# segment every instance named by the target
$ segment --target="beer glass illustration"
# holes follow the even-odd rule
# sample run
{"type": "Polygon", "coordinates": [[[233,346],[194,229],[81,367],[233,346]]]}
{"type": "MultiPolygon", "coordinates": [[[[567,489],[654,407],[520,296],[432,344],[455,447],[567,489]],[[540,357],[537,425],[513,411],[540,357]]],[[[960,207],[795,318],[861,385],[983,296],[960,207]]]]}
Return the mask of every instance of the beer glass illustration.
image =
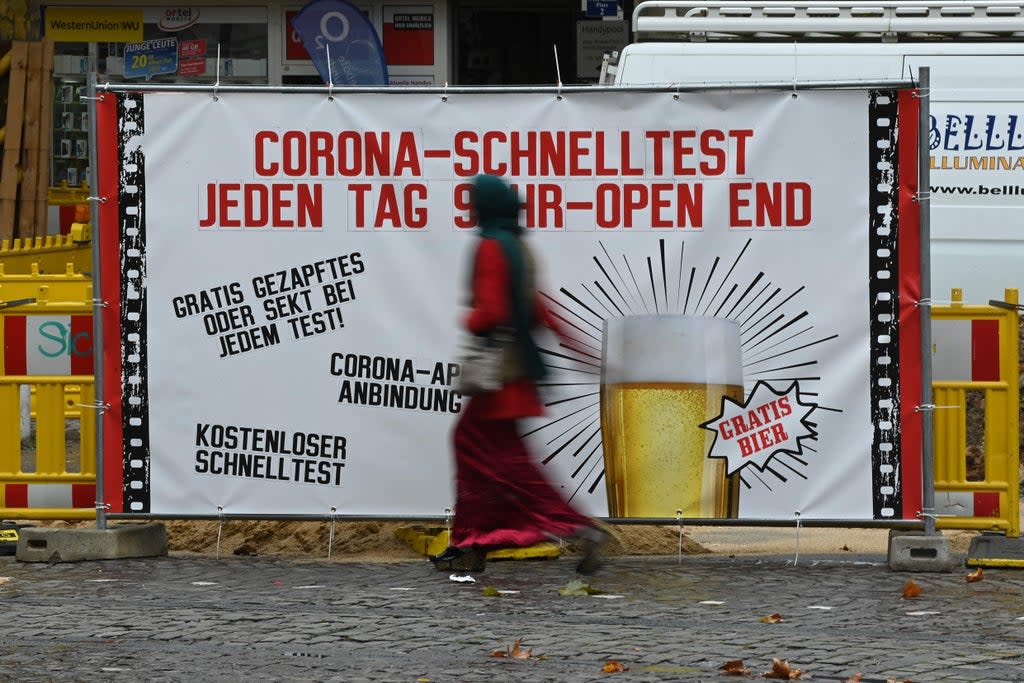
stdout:
{"type": "Polygon", "coordinates": [[[600,411],[609,517],[675,518],[678,509],[686,518],[735,516],[738,505],[738,476],[726,477],[726,460],[706,457],[715,434],[698,425],[721,414],[723,395],[742,402],[743,385],[739,322],[721,318],[680,315],[640,315],[606,319],[604,323],[600,411]]]}

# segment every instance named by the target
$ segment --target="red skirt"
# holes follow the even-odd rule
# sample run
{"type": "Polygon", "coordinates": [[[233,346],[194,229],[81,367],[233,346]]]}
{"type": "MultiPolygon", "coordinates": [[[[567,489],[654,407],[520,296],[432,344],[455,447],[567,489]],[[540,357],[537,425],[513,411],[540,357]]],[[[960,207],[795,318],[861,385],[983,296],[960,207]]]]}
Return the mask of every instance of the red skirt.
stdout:
{"type": "Polygon", "coordinates": [[[591,520],[571,507],[547,479],[533,460],[518,432],[516,419],[493,419],[489,417],[485,402],[470,399],[456,425],[454,435],[456,482],[456,499],[451,544],[458,547],[477,545],[486,549],[529,546],[552,538],[575,535],[582,527],[592,527],[591,520]]]}

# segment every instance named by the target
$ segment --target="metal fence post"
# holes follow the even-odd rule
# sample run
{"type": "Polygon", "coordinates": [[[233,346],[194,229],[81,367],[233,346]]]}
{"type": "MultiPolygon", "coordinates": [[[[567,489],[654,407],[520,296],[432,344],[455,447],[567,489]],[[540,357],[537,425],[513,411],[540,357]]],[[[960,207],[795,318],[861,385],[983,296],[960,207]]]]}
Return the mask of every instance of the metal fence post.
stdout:
{"type": "Polygon", "coordinates": [[[104,503],[104,454],[103,447],[104,431],[103,426],[104,410],[102,313],[103,309],[100,248],[100,216],[103,201],[99,194],[98,182],[97,115],[97,79],[95,70],[90,70],[87,87],[90,124],[88,132],[89,154],[89,174],[92,233],[91,239],[93,299],[92,303],[93,321],[93,330],[95,425],[96,489],[96,523],[98,529],[106,529],[106,507],[104,503]]]}
{"type": "Polygon", "coordinates": [[[932,381],[932,356],[930,254],[930,156],[928,133],[930,125],[930,68],[922,66],[919,70],[918,185],[917,198],[919,206],[921,302],[920,310],[921,344],[922,470],[922,512],[925,535],[936,535],[935,506],[934,425],[932,381]]]}

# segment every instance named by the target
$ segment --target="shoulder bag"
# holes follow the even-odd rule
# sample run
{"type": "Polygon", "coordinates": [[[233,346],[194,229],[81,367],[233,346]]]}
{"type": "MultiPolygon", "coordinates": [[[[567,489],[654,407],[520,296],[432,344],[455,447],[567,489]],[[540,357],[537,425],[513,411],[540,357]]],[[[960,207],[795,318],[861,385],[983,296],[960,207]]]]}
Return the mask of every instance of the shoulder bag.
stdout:
{"type": "Polygon", "coordinates": [[[510,328],[500,327],[488,334],[482,335],[467,335],[461,346],[459,357],[460,371],[454,382],[454,390],[465,396],[470,396],[497,391],[503,385],[505,348],[512,339],[512,332],[510,328]]]}

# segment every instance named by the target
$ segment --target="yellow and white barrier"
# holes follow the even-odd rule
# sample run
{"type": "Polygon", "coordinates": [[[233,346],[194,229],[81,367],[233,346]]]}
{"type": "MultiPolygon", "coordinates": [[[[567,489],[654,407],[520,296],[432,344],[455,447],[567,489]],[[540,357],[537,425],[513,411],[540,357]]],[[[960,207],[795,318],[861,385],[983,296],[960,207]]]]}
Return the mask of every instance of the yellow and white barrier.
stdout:
{"type": "MultiPolygon", "coordinates": [[[[962,290],[953,290],[952,305],[932,307],[933,333],[933,399],[936,406],[934,424],[935,497],[938,528],[1000,531],[1011,537],[1020,537],[1019,487],[1019,313],[1014,307],[962,304],[962,290]]],[[[1018,304],[1017,290],[1006,290],[1005,299],[1009,305],[1018,304]]]]}
{"type": "Polygon", "coordinates": [[[28,274],[8,274],[0,271],[0,337],[5,341],[0,360],[0,518],[82,519],[95,517],[95,486],[96,476],[94,386],[92,335],[92,280],[69,265],[63,274],[41,274],[37,263],[32,265],[28,274]],[[67,436],[73,420],[78,420],[80,432],[77,449],[69,450],[67,436]],[[32,393],[32,411],[26,410],[27,394],[32,393]],[[25,418],[34,419],[34,431],[25,418]]]}

